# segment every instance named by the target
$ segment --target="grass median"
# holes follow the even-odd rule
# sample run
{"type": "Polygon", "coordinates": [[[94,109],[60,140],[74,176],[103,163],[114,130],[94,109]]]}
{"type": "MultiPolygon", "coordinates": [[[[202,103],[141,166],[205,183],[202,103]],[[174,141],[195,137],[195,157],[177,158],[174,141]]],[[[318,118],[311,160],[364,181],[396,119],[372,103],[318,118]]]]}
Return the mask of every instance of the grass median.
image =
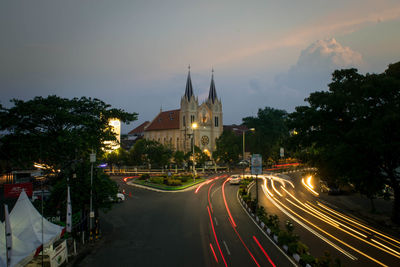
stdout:
{"type": "Polygon", "coordinates": [[[140,185],[167,191],[177,191],[182,190],[187,188],[201,183],[207,180],[204,178],[198,178],[194,181],[191,179],[185,182],[178,186],[171,186],[163,184],[153,183],[145,180],[133,179],[129,181],[131,182],[140,185]]]}

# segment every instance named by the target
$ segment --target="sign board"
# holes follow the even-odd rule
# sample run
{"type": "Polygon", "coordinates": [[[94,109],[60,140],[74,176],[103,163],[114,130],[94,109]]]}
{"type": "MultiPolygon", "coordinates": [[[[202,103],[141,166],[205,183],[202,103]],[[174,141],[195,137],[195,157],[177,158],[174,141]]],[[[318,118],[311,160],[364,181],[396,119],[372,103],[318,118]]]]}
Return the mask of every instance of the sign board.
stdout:
{"type": "Polygon", "coordinates": [[[24,189],[28,197],[32,197],[33,189],[32,183],[30,182],[25,182],[27,183],[8,184],[4,184],[4,197],[7,198],[18,198],[23,189],[24,189]]]}
{"type": "Polygon", "coordinates": [[[63,241],[63,242],[58,245],[55,249],[50,252],[49,251],[50,265],[52,267],[57,267],[62,265],[67,259],[67,247],[66,240],[63,241]]]}
{"type": "Polygon", "coordinates": [[[251,160],[251,174],[253,175],[257,175],[262,174],[262,156],[259,154],[253,154],[251,160]]]}
{"type": "Polygon", "coordinates": [[[96,154],[95,153],[91,153],[90,156],[90,161],[91,163],[95,163],[96,161],[96,154]]]}
{"type": "Polygon", "coordinates": [[[284,149],[282,146],[280,149],[280,157],[283,158],[284,156],[284,149]]]}

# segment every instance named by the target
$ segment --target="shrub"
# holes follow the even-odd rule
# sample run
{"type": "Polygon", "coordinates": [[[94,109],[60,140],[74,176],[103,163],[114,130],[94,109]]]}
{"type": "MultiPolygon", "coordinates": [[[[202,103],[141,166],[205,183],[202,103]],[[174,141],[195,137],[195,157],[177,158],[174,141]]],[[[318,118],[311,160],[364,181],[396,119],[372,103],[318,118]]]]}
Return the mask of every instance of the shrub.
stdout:
{"type": "Polygon", "coordinates": [[[189,178],[188,176],[182,176],[178,178],[183,182],[181,183],[183,183],[187,182],[189,178]]]}
{"type": "Polygon", "coordinates": [[[164,180],[164,178],[162,177],[151,177],[150,180],[150,182],[158,184],[163,184],[164,180]]]}
{"type": "Polygon", "coordinates": [[[258,206],[256,210],[256,214],[261,221],[265,221],[266,217],[267,219],[267,214],[263,206],[258,206]]]}
{"type": "Polygon", "coordinates": [[[167,179],[167,185],[172,186],[178,186],[182,185],[182,181],[178,179],[167,179]]]}
{"type": "Polygon", "coordinates": [[[315,266],[316,260],[313,256],[307,253],[306,254],[302,254],[300,257],[300,264],[304,266],[307,264],[312,265],[310,266],[315,266]]]}
{"type": "Polygon", "coordinates": [[[267,226],[276,234],[278,234],[280,230],[279,225],[279,217],[276,215],[269,215],[267,221],[267,226]]]}
{"type": "Polygon", "coordinates": [[[138,178],[141,180],[145,180],[150,178],[150,175],[148,174],[143,174],[138,178]]]}
{"type": "Polygon", "coordinates": [[[300,241],[298,241],[297,244],[297,250],[296,252],[300,255],[308,253],[309,249],[307,245],[306,245],[300,241]]]}

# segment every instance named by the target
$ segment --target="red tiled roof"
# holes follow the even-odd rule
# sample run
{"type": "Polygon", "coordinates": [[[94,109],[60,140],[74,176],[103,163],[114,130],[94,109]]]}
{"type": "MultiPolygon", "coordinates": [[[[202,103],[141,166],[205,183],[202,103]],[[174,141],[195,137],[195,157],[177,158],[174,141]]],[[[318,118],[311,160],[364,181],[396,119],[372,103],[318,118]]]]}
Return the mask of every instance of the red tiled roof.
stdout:
{"type": "Polygon", "coordinates": [[[180,109],[176,109],[178,110],[171,110],[162,112],[158,114],[158,115],[150,124],[145,130],[146,131],[159,130],[178,129],[180,128],[179,117],[180,109]]]}
{"type": "Polygon", "coordinates": [[[143,133],[146,126],[150,123],[149,121],[145,121],[145,122],[141,124],[134,129],[129,132],[128,135],[138,134],[143,133]]]}

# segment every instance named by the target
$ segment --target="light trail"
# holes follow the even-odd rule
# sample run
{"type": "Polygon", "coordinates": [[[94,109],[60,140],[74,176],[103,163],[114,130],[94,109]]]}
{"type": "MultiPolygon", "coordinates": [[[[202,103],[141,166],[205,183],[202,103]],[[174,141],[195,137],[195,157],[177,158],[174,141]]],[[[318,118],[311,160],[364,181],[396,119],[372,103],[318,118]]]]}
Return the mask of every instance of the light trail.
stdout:
{"type": "Polygon", "coordinates": [[[249,254],[257,266],[260,267],[259,263],[257,261],[249,249],[246,245],[237,231],[235,227],[233,227],[234,230],[236,234],[240,240],[243,245],[246,249],[249,254]]]}
{"type": "Polygon", "coordinates": [[[208,192],[208,200],[209,206],[211,210],[212,214],[213,212],[213,210],[210,199],[210,192],[211,188],[216,184],[214,183],[209,187],[208,192]]]}
{"type": "MultiPolygon", "coordinates": [[[[291,194],[289,192],[289,195],[293,198],[299,203],[310,210],[310,211],[304,209],[295,204],[288,199],[287,200],[288,202],[307,213],[317,218],[351,236],[355,238],[381,250],[396,257],[400,258],[400,257],[396,255],[396,254],[400,255],[400,253],[399,253],[395,251],[395,254],[394,253],[390,251],[394,251],[393,249],[385,249],[378,246],[373,243],[372,243],[367,240],[367,236],[353,229],[352,228],[337,221],[307,205],[302,203],[296,198],[291,194]],[[355,233],[363,237],[364,237],[364,239],[360,238],[361,237],[355,235],[344,229],[342,228],[346,228],[355,233]],[[315,214],[311,213],[313,212],[317,214],[315,214]]],[[[305,220],[304,217],[303,220],[305,220]]]]}
{"type": "Polygon", "coordinates": [[[264,249],[261,245],[258,240],[254,235],[253,238],[254,240],[261,250],[266,257],[269,262],[270,262],[273,267],[277,267],[276,266],[271,259],[264,249]]]}
{"type": "Polygon", "coordinates": [[[274,183],[272,179],[271,181],[271,185],[273,189],[279,196],[283,197],[283,195],[279,192],[277,190],[274,185],[274,183]]]}
{"type": "MultiPolygon", "coordinates": [[[[310,184],[307,184],[304,180],[304,178],[302,178],[302,183],[306,188],[307,189],[313,194],[316,196],[319,196],[319,192],[318,194],[317,192],[313,190],[313,188],[308,185],[310,184]]],[[[312,176],[308,177],[308,178],[312,178],[310,177],[312,176]]]]}
{"type": "Polygon", "coordinates": [[[341,223],[345,223],[349,224],[353,227],[363,232],[368,236],[372,235],[372,233],[361,227],[355,224],[353,224],[338,216],[330,213],[320,207],[315,205],[308,201],[307,200],[307,204],[311,206],[321,212],[330,216],[335,219],[340,221],[341,223]]]}
{"type": "MultiPolygon", "coordinates": [[[[287,215],[293,219],[295,219],[298,223],[300,222],[289,213],[288,214],[287,210],[294,214],[323,233],[339,242],[360,254],[375,262],[380,265],[384,266],[388,266],[381,262],[365,253],[359,250],[343,241],[336,237],[330,234],[326,231],[317,226],[301,216],[289,208],[281,202],[275,198],[270,197],[267,193],[263,193],[269,198],[271,202],[283,212],[287,215]],[[286,211],[283,207],[285,207],[286,211]],[[276,203],[278,202],[279,204],[276,203]]],[[[358,259],[345,251],[340,248],[341,249],[337,249],[349,257],[349,254],[353,260],[358,259]]],[[[378,248],[379,248],[379,247],[369,242],[366,243],[368,243],[378,248]]],[[[394,256],[397,256],[392,253],[387,251],[386,252],[394,256]]],[[[365,242],[365,240],[355,236],[357,238],[365,242]]],[[[304,224],[301,223],[301,224],[304,228],[304,224]]],[[[349,233],[350,235],[354,236],[353,234],[349,233]]],[[[336,244],[334,247],[337,248],[336,244]]],[[[309,229],[305,227],[305,228],[309,230],[309,229]]],[[[380,248],[382,251],[383,249],[380,248]]]]}
{"type": "Polygon", "coordinates": [[[215,252],[213,247],[211,243],[210,244],[210,248],[212,252],[217,263],[218,263],[218,259],[215,252]]]}
{"type": "Polygon", "coordinates": [[[207,207],[207,208],[209,216],[210,221],[212,228],[216,243],[220,252],[221,256],[226,267],[227,267],[227,263],[226,262],[220,246],[217,238],[213,222],[211,216],[210,210],[208,206],[207,207]]]}
{"type": "Polygon", "coordinates": [[[222,186],[222,192],[223,198],[225,205],[227,211],[229,216],[230,220],[231,223],[234,228],[237,226],[232,216],[228,206],[227,203],[225,195],[224,189],[226,182],[230,179],[226,179],[222,186]]]}
{"type": "Polygon", "coordinates": [[[211,183],[213,181],[222,177],[224,177],[227,175],[223,175],[221,176],[216,176],[215,178],[211,179],[208,180],[202,183],[196,188],[195,193],[196,194],[197,194],[201,187],[204,185],[211,183]]]}
{"type": "MultiPolygon", "coordinates": [[[[271,202],[279,209],[290,218],[294,221],[319,238],[328,244],[342,253],[348,257],[353,260],[357,260],[357,258],[337,245],[308,226],[293,216],[274,201],[275,198],[269,196],[270,193],[267,194],[266,191],[269,191],[267,185],[265,178],[264,181],[264,186],[262,186],[264,193],[271,202]]],[[[298,217],[302,218],[302,217],[296,214],[298,217]]]]}
{"type": "Polygon", "coordinates": [[[368,230],[386,238],[396,243],[400,244],[400,241],[397,240],[375,230],[374,229],[362,224],[351,218],[345,215],[330,208],[326,206],[319,202],[316,204],[334,214],[343,218],[368,230]]]}

